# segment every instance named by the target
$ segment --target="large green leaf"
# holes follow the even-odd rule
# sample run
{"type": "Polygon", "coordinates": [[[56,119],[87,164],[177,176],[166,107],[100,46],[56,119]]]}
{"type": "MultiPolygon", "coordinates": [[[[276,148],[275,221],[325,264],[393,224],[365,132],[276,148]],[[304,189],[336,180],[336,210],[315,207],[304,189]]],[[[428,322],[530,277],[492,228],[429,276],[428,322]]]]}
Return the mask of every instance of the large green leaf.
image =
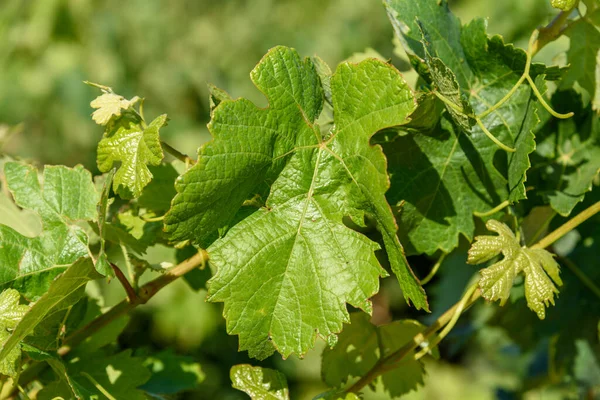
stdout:
{"type": "Polygon", "coordinates": [[[0,359],[2,359],[15,349],[23,339],[34,331],[37,325],[41,323],[46,318],[54,313],[72,305],[78,301],[85,294],[84,290],[86,283],[90,280],[101,277],[96,271],[90,258],[82,258],[73,264],[59,277],[54,280],[44,295],[35,303],[14,328],[10,337],[0,348],[0,359]]]}
{"type": "MultiPolygon", "coordinates": [[[[387,325],[375,326],[369,322],[369,316],[363,313],[352,313],[351,318],[351,324],[340,334],[338,343],[332,348],[326,348],[323,353],[322,364],[321,368],[323,381],[330,386],[339,387],[346,383],[350,377],[363,377],[381,358],[386,357],[412,340],[414,336],[423,330],[424,326],[415,321],[409,320],[395,321],[387,325]]],[[[373,384],[382,381],[386,392],[393,398],[399,397],[413,390],[422,385],[425,372],[422,362],[414,359],[414,352],[410,352],[401,363],[394,364],[394,368],[380,376],[373,384]]]]}
{"type": "Polygon", "coordinates": [[[395,221],[385,198],[388,183],[385,159],[380,148],[369,146],[369,139],[378,130],[407,122],[407,116],[415,107],[412,93],[396,70],[383,62],[369,59],[358,64],[342,64],[330,80],[335,118],[333,131],[322,133],[314,122],[321,109],[322,91],[316,71],[310,59],[302,61],[294,50],[279,47],[270,51],[251,74],[256,85],[269,99],[270,108],[260,109],[246,100],[222,101],[214,111],[210,126],[215,139],[201,149],[198,163],[177,182],[178,194],[166,219],[166,229],[174,240],[191,239],[202,243],[219,227],[229,223],[245,200],[271,186],[266,205],[236,224],[209,248],[210,262],[218,271],[209,286],[209,300],[225,302],[228,332],[240,335],[240,348],[259,358],[267,357],[276,349],[286,356],[292,353],[304,354],[313,344],[317,334],[326,337],[340,331],[348,316],[345,303],[370,311],[369,297],[378,291],[378,277],[385,274],[374,256],[377,245],[344,225],[343,218],[349,216],[360,225],[366,215],[375,220],[382,235],[392,268],[406,295],[419,308],[427,308],[424,293],[407,265],[396,231],[395,221]]]}
{"type": "Polygon", "coordinates": [[[95,220],[97,216],[96,205],[98,201],[98,196],[91,179],[91,174],[81,166],[70,168],[59,166],[46,166],[43,175],[43,189],[38,180],[38,174],[33,166],[13,162],[5,163],[4,171],[8,187],[13,195],[18,206],[38,212],[42,220],[43,230],[39,236],[31,238],[24,236],[13,229],[0,224],[0,261],[2,265],[0,272],[0,289],[10,287],[17,289],[28,299],[34,300],[46,292],[53,278],[77,259],[88,254],[87,237],[82,229],[72,224],[79,220],[95,220]]]}
{"type": "MultiPolygon", "coordinates": [[[[478,126],[472,127],[466,116],[448,107],[451,119],[462,128],[458,131],[447,122],[443,122],[435,134],[406,136],[385,150],[388,158],[394,158],[396,162],[391,162],[392,186],[388,195],[391,204],[406,200],[399,218],[401,233],[409,238],[413,251],[431,254],[438,249],[448,252],[458,245],[459,233],[471,240],[474,228],[472,213],[486,211],[506,200],[515,202],[525,198],[525,174],[530,166],[529,155],[535,148],[533,129],[538,122],[536,102],[531,99],[531,90],[526,84],[519,86],[509,101],[482,119],[488,130],[502,142],[517,149],[515,153],[505,154],[492,143],[478,126]],[[500,173],[494,165],[505,165],[500,173]]],[[[467,113],[472,109],[475,114],[481,113],[504,97],[519,79],[525,67],[526,55],[524,51],[505,44],[500,36],[487,37],[484,20],[477,19],[464,26],[449,10],[446,1],[428,0],[419,1],[401,0],[386,0],[385,4],[391,21],[419,73],[467,113]]],[[[531,75],[537,75],[557,72],[534,64],[531,75]]],[[[544,86],[541,78],[537,82],[538,86],[544,86]]]]}
{"type": "Polygon", "coordinates": [[[289,393],[285,376],[281,372],[267,368],[255,367],[245,364],[232,366],[230,374],[233,387],[246,393],[254,400],[289,400],[289,393]]]}

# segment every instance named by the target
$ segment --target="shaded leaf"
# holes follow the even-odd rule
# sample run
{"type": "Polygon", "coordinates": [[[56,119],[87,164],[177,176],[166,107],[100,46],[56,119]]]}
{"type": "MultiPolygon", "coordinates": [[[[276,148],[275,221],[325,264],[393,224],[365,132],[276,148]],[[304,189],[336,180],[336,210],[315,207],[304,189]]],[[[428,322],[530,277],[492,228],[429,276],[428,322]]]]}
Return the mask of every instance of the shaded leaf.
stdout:
{"type": "Polygon", "coordinates": [[[169,350],[167,350],[150,356],[144,361],[144,365],[152,372],[150,379],[140,388],[148,392],[160,394],[173,394],[182,391],[195,389],[198,385],[204,381],[205,377],[200,365],[193,357],[178,355],[169,350]]]}
{"type": "MultiPolygon", "coordinates": [[[[561,84],[561,88],[570,88],[576,82],[587,91],[593,100],[598,89],[597,75],[597,61],[600,50],[600,32],[597,27],[584,18],[572,24],[572,26],[564,32],[570,39],[570,46],[567,52],[567,58],[570,65],[561,84]]],[[[594,109],[598,110],[597,103],[594,109]]]]}
{"type": "MultiPolygon", "coordinates": [[[[107,394],[116,399],[146,400],[148,396],[142,391],[137,388],[147,382],[151,375],[150,371],[145,367],[141,358],[132,357],[130,348],[117,354],[111,355],[106,355],[100,352],[88,356],[84,358],[75,358],[69,361],[52,360],[48,362],[63,383],[59,388],[52,388],[52,390],[60,389],[65,399],[74,397],[83,399],[108,398],[107,394]]],[[[48,391],[45,393],[41,392],[42,396],[55,396],[60,394],[48,391]]]]}
{"type": "MultiPolygon", "coordinates": [[[[457,246],[460,233],[471,241],[474,228],[471,213],[488,211],[504,201],[516,202],[525,198],[525,174],[530,166],[529,155],[535,147],[533,129],[539,121],[536,114],[537,102],[533,100],[530,87],[522,83],[509,101],[482,119],[489,131],[503,143],[517,149],[516,153],[504,154],[488,139],[478,125],[471,128],[469,138],[442,121],[441,131],[427,136],[403,137],[391,148],[385,149],[388,159],[396,157],[396,148],[406,157],[410,152],[411,161],[403,161],[399,155],[396,163],[390,162],[392,185],[387,197],[393,204],[405,200],[399,220],[400,230],[410,241],[415,252],[432,254],[439,249],[447,253],[457,246]],[[495,158],[502,160],[498,165],[507,167],[499,171],[496,166],[495,158]]],[[[460,108],[480,114],[503,98],[520,78],[525,67],[526,55],[524,51],[504,43],[500,36],[488,37],[484,20],[476,19],[463,26],[448,8],[447,1],[429,0],[418,1],[402,0],[386,0],[385,4],[391,21],[414,66],[425,80],[431,81],[460,108]]],[[[464,113],[460,113],[447,106],[452,120],[468,132],[471,123],[464,113]]],[[[543,87],[543,73],[554,73],[541,64],[531,66],[531,75],[539,78],[536,85],[543,87]]]]}
{"type": "Polygon", "coordinates": [[[569,215],[577,204],[583,200],[586,193],[592,190],[594,180],[600,170],[600,117],[592,110],[590,105],[584,107],[580,95],[571,90],[558,92],[553,98],[554,106],[560,110],[569,109],[575,111],[575,117],[566,120],[548,119],[538,132],[538,148],[535,153],[534,160],[537,167],[531,177],[537,193],[545,199],[555,211],[564,216],[569,215]]]}

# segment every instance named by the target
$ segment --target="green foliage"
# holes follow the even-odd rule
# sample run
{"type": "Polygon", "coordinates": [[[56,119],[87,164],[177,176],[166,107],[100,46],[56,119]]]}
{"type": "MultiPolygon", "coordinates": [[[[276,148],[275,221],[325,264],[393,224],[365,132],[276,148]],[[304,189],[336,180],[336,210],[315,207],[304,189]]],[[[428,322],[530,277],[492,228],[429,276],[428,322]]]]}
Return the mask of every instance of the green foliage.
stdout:
{"type": "Polygon", "coordinates": [[[152,372],[152,376],[141,388],[148,392],[158,394],[174,394],[183,391],[195,388],[206,379],[199,363],[194,361],[192,357],[178,355],[168,350],[151,355],[144,361],[144,365],[152,372]]]}
{"type": "Polygon", "coordinates": [[[233,387],[246,393],[253,399],[260,400],[289,400],[289,395],[286,379],[284,375],[278,371],[266,368],[256,367],[245,364],[232,367],[230,374],[233,387]]]}
{"type": "Polygon", "coordinates": [[[4,164],[4,173],[8,188],[13,194],[16,204],[24,208],[37,212],[42,219],[43,231],[38,237],[27,237],[4,225],[0,225],[0,259],[3,265],[0,274],[0,288],[15,288],[27,299],[34,300],[45,294],[53,279],[79,258],[89,254],[87,234],[74,222],[95,220],[97,216],[96,206],[98,196],[91,179],[91,174],[81,166],[70,168],[62,166],[47,166],[43,173],[43,186],[39,183],[37,170],[33,166],[12,162],[4,164]]]}
{"type": "Polygon", "coordinates": [[[500,300],[500,304],[504,305],[508,299],[515,279],[519,273],[523,272],[525,279],[525,294],[529,308],[535,312],[541,320],[545,318],[545,309],[550,303],[554,305],[554,295],[559,292],[554,283],[560,286],[562,282],[559,276],[559,265],[553,258],[552,254],[543,249],[521,247],[518,240],[508,226],[495,220],[489,220],[485,226],[490,230],[496,232],[499,236],[477,236],[469,251],[468,264],[480,264],[490,260],[501,253],[505,258],[482,270],[479,284],[483,297],[490,301],[500,300]]]}
{"type": "Polygon", "coordinates": [[[599,1],[506,0],[502,2],[385,0],[383,8],[360,0],[187,2],[162,9],[161,2],[92,5],[84,2],[9,0],[0,6],[0,87],[0,301],[0,399],[52,399],[239,398],[244,393],[257,399],[371,399],[409,396],[439,398],[535,397],[592,398],[598,394],[600,287],[598,259],[600,200],[599,1]],[[71,166],[83,159],[92,167],[46,166],[41,174],[20,159],[49,157],[71,166]],[[89,103],[93,121],[103,128],[95,157],[83,149],[92,145],[89,103]],[[87,76],[114,84],[128,96],[117,95],[110,87],[81,81],[87,76]],[[145,121],[144,111],[159,115],[158,108],[173,117],[172,129],[166,130],[167,114],[145,121]],[[438,344],[451,362],[422,362],[424,355],[439,359],[438,344]],[[151,109],[132,90],[152,97],[151,109]],[[524,43],[533,30],[527,52],[510,43],[524,43]],[[468,265],[491,262],[478,273],[468,265]],[[417,276],[426,276],[427,297],[417,276]],[[197,161],[186,155],[199,145],[197,161]],[[225,10],[236,16],[231,21],[220,16],[225,10]],[[90,104],[93,87],[102,93],[90,104]],[[310,35],[297,28],[310,22],[310,35]],[[483,305],[480,297],[504,306],[483,305]],[[268,52],[247,77],[266,47],[268,52]],[[397,280],[379,280],[393,272],[397,280]],[[482,235],[486,227],[499,235],[482,235]],[[266,30],[270,39],[257,39],[266,30]]]}

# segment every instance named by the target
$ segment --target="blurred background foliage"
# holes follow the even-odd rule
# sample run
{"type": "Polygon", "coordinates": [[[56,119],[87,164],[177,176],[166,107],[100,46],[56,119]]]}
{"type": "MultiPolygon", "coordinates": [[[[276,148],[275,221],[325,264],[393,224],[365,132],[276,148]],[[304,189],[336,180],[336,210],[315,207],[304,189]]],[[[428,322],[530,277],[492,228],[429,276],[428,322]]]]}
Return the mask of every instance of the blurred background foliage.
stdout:
{"type": "MultiPolygon", "coordinates": [[[[0,152],[44,164],[82,164],[97,174],[94,151],[102,132],[91,120],[89,103],[98,93],[81,82],[85,80],[102,83],[128,98],[137,95],[146,98],[145,113],[150,118],[166,112],[172,121],[161,133],[164,140],[184,152],[194,155],[198,146],[210,138],[206,126],[209,116],[207,83],[215,84],[235,97],[246,97],[260,105],[267,103],[249,80],[249,72],[270,47],[280,44],[296,48],[303,56],[317,54],[332,66],[370,47],[405,71],[408,67],[401,50],[395,50],[392,28],[378,0],[175,0],[0,0],[0,152]]],[[[558,378],[553,385],[537,386],[538,380],[548,376],[547,343],[522,346],[498,324],[487,324],[498,305],[478,304],[442,346],[443,361],[430,363],[425,388],[406,397],[411,399],[580,398],[581,386],[558,378]]],[[[237,352],[237,337],[226,336],[220,305],[204,303],[205,291],[195,292],[182,280],[168,287],[147,305],[136,310],[119,342],[140,350],[170,348],[198,359],[207,378],[196,391],[188,393],[184,398],[241,399],[247,396],[230,388],[229,367],[242,362],[258,363],[237,352]]],[[[555,13],[546,0],[450,0],[451,7],[465,22],[475,17],[487,17],[490,32],[523,46],[534,28],[548,22],[555,13]]],[[[462,290],[477,268],[464,264],[466,244],[447,258],[438,277],[427,287],[434,314],[423,319],[429,322],[459,299],[462,290]]],[[[320,351],[325,344],[321,343],[302,360],[292,359],[284,362],[277,355],[260,364],[282,370],[291,382],[292,398],[308,399],[326,389],[320,382],[320,351]]],[[[384,280],[381,293],[375,298],[375,322],[381,323],[410,314],[393,279],[384,280]]],[[[124,297],[123,289],[116,283],[89,289],[103,294],[105,307],[115,304],[124,297]]],[[[568,38],[549,45],[537,58],[550,63],[562,62],[553,56],[567,50],[568,38]]],[[[149,251],[149,263],[177,262],[174,250],[156,246],[149,251]]],[[[419,276],[425,276],[432,261],[420,256],[410,260],[419,276]]],[[[580,353],[589,376],[600,375],[600,369],[593,359],[585,359],[586,351],[582,343],[580,353]]],[[[368,399],[386,398],[373,392],[368,399]]]]}

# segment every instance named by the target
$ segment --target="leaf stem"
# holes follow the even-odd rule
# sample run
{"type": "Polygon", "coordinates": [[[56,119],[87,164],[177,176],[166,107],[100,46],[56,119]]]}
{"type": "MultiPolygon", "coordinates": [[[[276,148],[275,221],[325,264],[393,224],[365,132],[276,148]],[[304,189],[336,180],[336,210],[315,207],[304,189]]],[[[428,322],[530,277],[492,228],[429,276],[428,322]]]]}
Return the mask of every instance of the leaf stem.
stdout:
{"type": "Polygon", "coordinates": [[[447,255],[446,253],[443,253],[434,265],[432,269],[429,273],[425,278],[420,281],[421,285],[424,285],[428,283],[435,275],[436,274],[447,255]]]}
{"type": "Polygon", "coordinates": [[[174,157],[185,163],[187,164],[185,165],[191,164],[193,165],[197,162],[188,156],[186,154],[182,153],[163,141],[160,141],[161,145],[163,149],[174,157]]]}
{"type": "Polygon", "coordinates": [[[549,246],[566,234],[588,219],[600,211],[600,201],[594,204],[583,211],[549,234],[537,243],[530,248],[545,248],[549,246]]]}
{"type": "Polygon", "coordinates": [[[125,300],[115,306],[86,325],[65,338],[63,345],[57,352],[60,357],[68,354],[71,350],[83,341],[88,337],[99,331],[114,320],[127,313],[139,305],[144,304],[163,288],[180,277],[196,268],[205,264],[208,259],[208,253],[204,250],[200,250],[197,254],[175,266],[164,274],[147,283],[140,288],[134,301],[125,300]]]}
{"type": "Polygon", "coordinates": [[[553,116],[560,119],[566,119],[572,117],[574,114],[574,112],[570,112],[566,114],[559,113],[552,109],[545,100],[532,79],[528,74],[526,77],[534,93],[544,108],[553,116]]]}
{"type": "Polygon", "coordinates": [[[474,215],[481,218],[490,216],[510,205],[510,204],[509,200],[505,200],[497,206],[490,210],[485,212],[479,212],[477,211],[473,212],[474,215]]]}
{"type": "MultiPolygon", "coordinates": [[[[405,344],[405,345],[388,356],[379,360],[367,373],[345,391],[347,393],[357,393],[363,388],[374,380],[379,376],[392,368],[391,367],[401,361],[424,342],[437,331],[449,323],[454,318],[455,314],[463,299],[458,302],[443,314],[431,325],[422,332],[414,336],[412,340],[405,344]]],[[[474,293],[468,299],[464,304],[464,309],[469,307],[481,297],[481,293],[479,289],[475,289],[474,293]]]]}
{"type": "Polygon", "coordinates": [[[477,123],[480,128],[488,138],[494,142],[497,146],[504,150],[508,152],[516,152],[516,149],[510,147],[505,145],[501,142],[494,136],[489,131],[483,124],[480,118],[479,117],[475,117],[475,119],[477,123]]]}
{"type": "Polygon", "coordinates": [[[478,275],[474,278],[475,282],[469,286],[464,295],[459,302],[457,307],[454,312],[452,318],[444,328],[437,336],[434,340],[433,340],[424,348],[417,353],[414,358],[417,360],[421,358],[430,352],[432,348],[439,344],[448,334],[453,328],[456,324],[458,320],[465,308],[468,302],[472,297],[474,292],[478,289],[479,283],[478,275]]]}

